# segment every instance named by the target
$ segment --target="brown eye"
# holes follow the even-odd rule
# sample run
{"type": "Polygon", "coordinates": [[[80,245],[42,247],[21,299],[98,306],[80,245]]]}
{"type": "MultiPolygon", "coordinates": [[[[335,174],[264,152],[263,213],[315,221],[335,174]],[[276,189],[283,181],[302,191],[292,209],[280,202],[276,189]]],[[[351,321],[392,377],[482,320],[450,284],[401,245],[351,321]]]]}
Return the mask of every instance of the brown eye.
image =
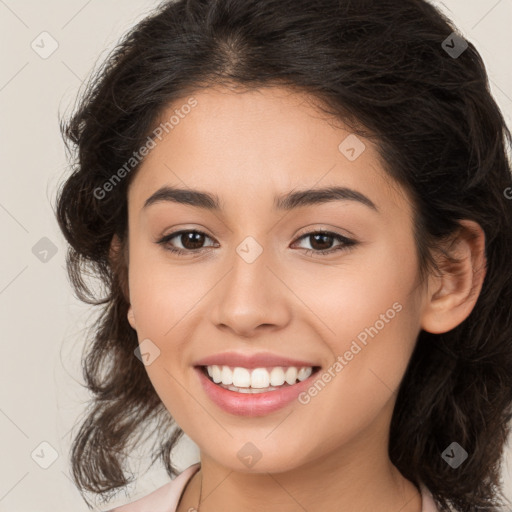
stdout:
{"type": "Polygon", "coordinates": [[[183,230],[181,231],[175,232],[165,236],[157,242],[165,247],[165,249],[178,254],[183,254],[187,253],[200,252],[204,249],[203,245],[206,239],[210,239],[210,237],[204,233],[196,230],[183,230]],[[181,244],[181,247],[175,247],[176,243],[181,244]],[[174,238],[178,242],[171,243],[174,238]]]}
{"type": "Polygon", "coordinates": [[[329,249],[333,242],[334,241],[334,237],[330,235],[322,233],[316,233],[318,234],[309,235],[310,240],[312,240],[312,244],[313,249],[320,250],[325,250],[329,249]]]}
{"type": "Polygon", "coordinates": [[[193,231],[195,232],[189,232],[183,233],[179,235],[179,239],[185,249],[195,250],[201,248],[203,244],[206,236],[202,233],[193,231]]]}
{"type": "Polygon", "coordinates": [[[357,242],[336,233],[321,231],[315,232],[307,233],[299,238],[298,240],[310,240],[311,249],[306,249],[306,254],[327,254],[342,250],[347,250],[354,246],[357,242]],[[339,241],[340,243],[332,248],[333,241],[339,241]]]}

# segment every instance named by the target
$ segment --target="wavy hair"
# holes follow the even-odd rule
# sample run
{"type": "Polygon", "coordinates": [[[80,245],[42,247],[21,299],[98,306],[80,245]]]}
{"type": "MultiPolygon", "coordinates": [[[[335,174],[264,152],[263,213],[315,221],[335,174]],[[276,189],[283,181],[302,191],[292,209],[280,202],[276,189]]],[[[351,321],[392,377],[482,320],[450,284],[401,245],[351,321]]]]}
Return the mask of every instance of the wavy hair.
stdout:
{"type": "Polygon", "coordinates": [[[101,306],[101,314],[92,327],[89,346],[82,359],[84,380],[92,395],[86,417],[73,441],[70,457],[74,479],[80,490],[104,494],[128,484],[126,459],[142,432],[159,430],[158,443],[152,447],[152,466],[159,458],[172,478],[178,473],[171,461],[171,452],[183,433],[160,401],[141,362],[133,354],[138,345],[136,333],[128,323],[127,189],[140,164],[100,199],[98,191],[146,140],[163,112],[174,101],[203,88],[229,84],[251,89],[282,85],[311,94],[328,113],[343,121],[353,132],[375,141],[387,174],[408,191],[414,206],[414,234],[422,278],[438,268],[433,254],[456,233],[461,219],[472,219],[484,229],[487,271],[477,303],[466,320],[450,331],[439,335],[421,331],[398,393],[391,423],[389,458],[408,480],[427,485],[441,511],[452,507],[459,512],[496,511],[501,498],[500,464],[510,427],[512,395],[512,213],[511,164],[507,152],[512,136],[491,93],[484,62],[472,43],[458,56],[449,53],[444,42],[459,32],[449,19],[426,0],[180,0],[164,2],[126,34],[89,80],[72,116],[60,125],[73,168],[59,189],[56,204],[57,221],[69,245],[66,262],[68,274],[77,296],[86,303],[101,306]],[[455,470],[440,455],[455,440],[469,453],[467,460],[455,470]],[[85,277],[96,276],[105,289],[95,293],[85,277]],[[120,252],[112,253],[109,246],[115,234],[121,242],[120,252]]]}

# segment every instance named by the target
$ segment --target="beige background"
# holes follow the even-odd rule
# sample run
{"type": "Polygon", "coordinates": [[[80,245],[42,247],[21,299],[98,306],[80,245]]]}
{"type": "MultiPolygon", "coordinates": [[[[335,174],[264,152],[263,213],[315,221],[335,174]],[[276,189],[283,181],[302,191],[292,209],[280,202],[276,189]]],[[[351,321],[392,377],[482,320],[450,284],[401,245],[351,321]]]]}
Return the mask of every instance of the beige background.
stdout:
{"type": "MultiPolygon", "coordinates": [[[[158,4],[153,0],[54,0],[48,1],[0,0],[0,29],[1,65],[0,70],[1,150],[0,223],[2,238],[0,277],[0,319],[2,331],[0,422],[0,512],[44,512],[68,510],[78,512],[88,510],[69,478],[68,454],[71,437],[69,430],[85,411],[87,395],[82,387],[79,360],[86,325],[94,312],[74,298],[64,272],[65,244],[56,224],[50,202],[54,201],[56,189],[66,170],[64,147],[59,133],[57,113],[68,114],[82,83],[96,63],[103,59],[119,37],[158,4]],[[58,43],[57,51],[44,60],[30,46],[44,30],[58,43]],[[57,251],[45,264],[35,256],[31,249],[46,236],[57,251]],[[52,452],[57,458],[46,470],[33,460],[50,463],[52,452]]],[[[512,0],[445,0],[442,7],[454,20],[465,37],[474,43],[482,55],[489,71],[493,94],[512,126],[512,68],[510,64],[512,0]]],[[[139,479],[136,486],[130,487],[132,498],[141,496],[169,480],[163,470],[154,470],[139,479]]],[[[178,468],[183,469],[198,459],[197,447],[186,437],[179,449],[178,468]]],[[[509,449],[503,474],[508,496],[512,499],[512,459],[509,449]]],[[[122,494],[110,506],[126,501],[122,494]]],[[[142,470],[146,467],[141,456],[142,470]]]]}

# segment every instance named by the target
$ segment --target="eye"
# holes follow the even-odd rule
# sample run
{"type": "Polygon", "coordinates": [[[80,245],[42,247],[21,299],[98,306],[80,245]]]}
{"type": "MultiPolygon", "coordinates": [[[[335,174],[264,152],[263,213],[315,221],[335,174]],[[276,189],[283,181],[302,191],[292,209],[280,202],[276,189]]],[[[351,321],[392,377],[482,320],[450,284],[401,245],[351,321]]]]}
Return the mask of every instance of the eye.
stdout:
{"type": "MultiPolygon", "coordinates": [[[[179,255],[198,253],[206,249],[203,245],[206,239],[212,239],[203,232],[195,230],[182,230],[171,233],[161,238],[156,243],[163,245],[166,250],[179,255]],[[171,241],[176,238],[182,247],[175,247],[171,241]]],[[[305,249],[306,254],[327,254],[342,250],[348,250],[358,242],[336,233],[324,231],[317,231],[304,234],[298,240],[306,240],[309,238],[312,242],[312,249],[305,249]],[[334,241],[338,241],[339,245],[326,249],[326,246],[330,246],[334,241]]]]}
{"type": "Polygon", "coordinates": [[[156,242],[162,244],[166,250],[180,255],[195,252],[201,252],[205,248],[201,246],[203,245],[205,238],[211,238],[201,231],[193,230],[181,230],[165,236],[156,242]],[[170,242],[175,238],[182,244],[182,248],[175,248],[170,242]]]}
{"type": "Polygon", "coordinates": [[[356,244],[356,241],[348,238],[336,233],[324,231],[317,231],[304,234],[297,240],[304,240],[311,239],[313,249],[307,249],[305,254],[327,254],[342,250],[348,250],[356,244]],[[325,247],[331,245],[336,239],[340,244],[331,248],[326,249],[325,247]]]}

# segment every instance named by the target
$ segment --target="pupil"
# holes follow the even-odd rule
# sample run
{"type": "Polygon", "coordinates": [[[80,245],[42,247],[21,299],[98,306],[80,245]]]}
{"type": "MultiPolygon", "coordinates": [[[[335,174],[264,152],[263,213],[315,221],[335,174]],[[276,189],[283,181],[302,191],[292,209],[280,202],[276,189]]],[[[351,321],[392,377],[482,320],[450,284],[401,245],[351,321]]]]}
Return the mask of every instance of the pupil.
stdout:
{"type": "MultiPolygon", "coordinates": [[[[316,244],[317,239],[320,238],[324,239],[325,241],[326,237],[328,239],[332,238],[332,237],[326,234],[314,234],[316,235],[312,235],[316,244]]],[[[330,243],[326,242],[323,246],[320,243],[321,247],[318,247],[316,248],[322,250],[330,248],[329,247],[330,243]]],[[[315,244],[312,244],[313,248],[315,244]]]]}
{"type": "Polygon", "coordinates": [[[204,235],[200,233],[196,232],[186,233],[182,234],[181,241],[184,247],[188,249],[194,249],[201,248],[204,242],[204,235]],[[192,242],[192,246],[187,245],[192,242]]]}

